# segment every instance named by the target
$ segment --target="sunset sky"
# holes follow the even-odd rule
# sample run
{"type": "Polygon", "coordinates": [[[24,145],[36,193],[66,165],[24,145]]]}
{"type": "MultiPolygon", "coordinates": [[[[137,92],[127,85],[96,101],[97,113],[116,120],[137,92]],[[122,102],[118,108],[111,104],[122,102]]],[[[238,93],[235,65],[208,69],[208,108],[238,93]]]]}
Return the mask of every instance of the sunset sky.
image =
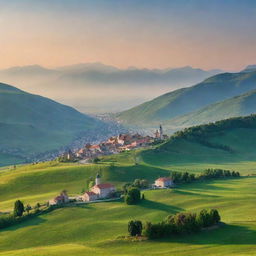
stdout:
{"type": "Polygon", "coordinates": [[[89,62],[100,62],[122,68],[133,66],[141,68],[156,68],[177,67],[189,65],[206,69],[220,68],[227,70],[238,70],[249,64],[256,64],[256,1],[251,0],[173,0],[165,1],[157,0],[153,1],[149,0],[134,1],[130,0],[93,0],[89,1],[83,0],[33,0],[29,1],[23,0],[0,0],[0,68],[7,68],[11,66],[37,64],[50,67],[89,62]]]}

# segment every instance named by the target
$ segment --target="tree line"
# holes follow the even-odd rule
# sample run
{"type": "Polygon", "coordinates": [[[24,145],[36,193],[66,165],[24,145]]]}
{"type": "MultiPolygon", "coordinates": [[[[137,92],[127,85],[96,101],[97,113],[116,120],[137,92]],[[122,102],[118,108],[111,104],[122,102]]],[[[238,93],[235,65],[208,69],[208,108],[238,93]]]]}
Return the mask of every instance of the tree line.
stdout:
{"type": "Polygon", "coordinates": [[[225,170],[221,169],[206,169],[201,173],[197,175],[192,173],[172,171],[170,175],[174,183],[188,183],[196,181],[210,180],[211,179],[225,178],[240,177],[240,173],[236,171],[225,170]]]}
{"type": "Polygon", "coordinates": [[[42,209],[40,204],[38,203],[33,207],[28,204],[25,207],[24,205],[20,200],[16,200],[14,204],[13,212],[11,213],[0,215],[0,229],[2,229],[16,224],[24,221],[40,214],[49,212],[53,210],[55,208],[52,206],[48,206],[43,209],[42,209]]]}
{"type": "Polygon", "coordinates": [[[178,235],[190,234],[193,233],[198,232],[204,228],[210,227],[216,225],[220,223],[221,218],[218,211],[215,209],[208,210],[204,209],[197,214],[195,213],[178,213],[174,215],[170,215],[165,218],[162,222],[156,223],[146,222],[144,226],[140,220],[133,220],[128,223],[128,232],[130,236],[140,236],[142,235],[150,239],[162,238],[167,237],[172,237],[178,235]]]}

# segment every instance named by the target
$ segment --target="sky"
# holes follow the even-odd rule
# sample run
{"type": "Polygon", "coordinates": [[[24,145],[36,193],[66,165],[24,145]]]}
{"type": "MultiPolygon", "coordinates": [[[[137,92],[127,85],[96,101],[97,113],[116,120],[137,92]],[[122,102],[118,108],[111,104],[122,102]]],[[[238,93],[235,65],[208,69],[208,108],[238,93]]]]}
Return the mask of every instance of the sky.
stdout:
{"type": "Polygon", "coordinates": [[[18,0],[0,0],[0,68],[37,64],[49,67],[64,66],[78,63],[99,62],[122,68],[133,66],[140,68],[156,68],[179,67],[188,65],[205,69],[221,69],[233,71],[238,70],[249,64],[256,64],[256,0],[154,0],[104,0],[18,0]]]}

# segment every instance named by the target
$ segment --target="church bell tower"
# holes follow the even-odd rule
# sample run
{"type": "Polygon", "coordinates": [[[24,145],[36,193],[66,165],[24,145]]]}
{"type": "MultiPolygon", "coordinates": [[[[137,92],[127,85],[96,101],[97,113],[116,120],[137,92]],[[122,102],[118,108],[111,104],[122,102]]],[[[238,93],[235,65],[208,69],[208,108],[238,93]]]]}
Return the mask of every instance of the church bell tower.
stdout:
{"type": "Polygon", "coordinates": [[[95,184],[98,185],[100,184],[100,178],[101,178],[99,173],[98,173],[95,180],[95,184]]]}

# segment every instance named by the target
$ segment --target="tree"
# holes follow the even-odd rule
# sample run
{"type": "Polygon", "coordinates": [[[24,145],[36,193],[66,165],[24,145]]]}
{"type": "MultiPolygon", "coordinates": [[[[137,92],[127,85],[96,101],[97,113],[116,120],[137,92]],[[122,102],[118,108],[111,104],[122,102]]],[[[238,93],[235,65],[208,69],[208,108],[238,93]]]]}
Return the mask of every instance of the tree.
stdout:
{"type": "Polygon", "coordinates": [[[140,188],[141,184],[141,183],[140,179],[135,179],[133,183],[133,186],[136,187],[140,188]]]}
{"type": "Polygon", "coordinates": [[[22,216],[24,211],[24,207],[23,203],[19,200],[17,200],[14,205],[14,216],[16,217],[20,217],[22,216]]]}
{"type": "Polygon", "coordinates": [[[209,213],[211,217],[212,221],[212,224],[216,224],[220,222],[221,218],[218,211],[215,209],[211,209],[210,213],[209,213]]]}
{"type": "Polygon", "coordinates": [[[130,188],[128,191],[126,196],[125,197],[125,202],[130,205],[131,204],[135,204],[139,202],[141,198],[140,191],[139,189],[135,188],[130,188]]]}
{"type": "Polygon", "coordinates": [[[95,181],[93,180],[92,179],[89,183],[88,188],[90,189],[95,185],[95,181]]]}
{"type": "Polygon", "coordinates": [[[149,187],[149,183],[148,180],[144,179],[143,178],[140,182],[141,188],[148,188],[149,187]]]}
{"type": "Polygon", "coordinates": [[[136,235],[140,236],[142,232],[142,222],[138,220],[133,220],[135,221],[130,221],[128,224],[128,231],[131,237],[132,236],[138,236],[136,235]]]}
{"type": "Polygon", "coordinates": [[[212,224],[211,221],[211,217],[207,210],[203,209],[203,211],[202,209],[197,217],[197,220],[199,224],[203,227],[207,227],[211,225],[212,224]]]}
{"type": "Polygon", "coordinates": [[[93,163],[98,164],[96,163],[100,162],[100,159],[97,157],[96,156],[93,160],[93,163]]]}
{"type": "Polygon", "coordinates": [[[25,208],[25,210],[27,213],[28,215],[31,209],[32,211],[32,208],[28,203],[25,208]]]}
{"type": "Polygon", "coordinates": [[[40,203],[37,203],[34,208],[37,209],[39,209],[41,207],[40,203]]]}

